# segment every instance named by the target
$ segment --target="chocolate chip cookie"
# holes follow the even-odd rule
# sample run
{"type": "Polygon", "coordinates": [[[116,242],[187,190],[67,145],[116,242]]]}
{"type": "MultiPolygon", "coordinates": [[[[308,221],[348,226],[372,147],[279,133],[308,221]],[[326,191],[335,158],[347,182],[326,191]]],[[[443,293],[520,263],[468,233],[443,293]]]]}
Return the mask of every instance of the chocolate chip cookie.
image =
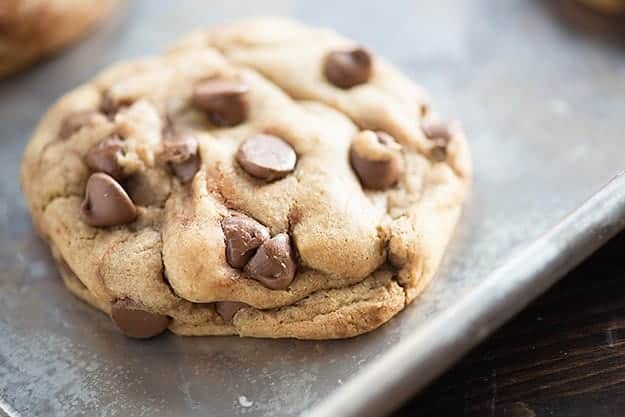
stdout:
{"type": "Polygon", "coordinates": [[[601,12],[611,14],[621,14],[625,13],[625,0],[579,0],[583,3],[601,12]]]}
{"type": "Polygon", "coordinates": [[[37,229],[50,246],[65,284],[74,294],[108,314],[119,329],[129,337],[148,338],[168,330],[181,335],[232,335],[279,338],[325,339],[351,337],[378,328],[416,298],[433,277],[458,220],[471,178],[469,152],[460,125],[434,117],[423,90],[371,51],[331,31],[311,28],[286,19],[263,18],[247,20],[190,35],[161,56],[116,65],[59,100],[42,120],[26,150],[22,167],[22,184],[37,229]]]}
{"type": "Polygon", "coordinates": [[[23,68],[40,57],[48,55],[74,41],[82,35],[99,20],[106,16],[119,0],[1,0],[0,5],[0,77],[6,76],[23,68]]]}

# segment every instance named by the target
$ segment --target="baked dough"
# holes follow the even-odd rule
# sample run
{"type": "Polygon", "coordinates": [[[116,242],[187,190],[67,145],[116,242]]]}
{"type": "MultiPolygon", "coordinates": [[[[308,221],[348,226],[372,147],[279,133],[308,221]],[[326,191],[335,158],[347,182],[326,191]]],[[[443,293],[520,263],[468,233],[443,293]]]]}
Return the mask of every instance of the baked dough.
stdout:
{"type": "Polygon", "coordinates": [[[0,5],[0,79],[25,67],[39,58],[50,54],[75,41],[112,10],[119,0],[1,0],[0,5]]]}
{"type": "Polygon", "coordinates": [[[329,339],[355,336],[372,330],[389,320],[420,294],[435,274],[460,215],[470,182],[471,163],[467,144],[459,124],[440,121],[431,113],[424,91],[381,58],[331,30],[315,29],[284,18],[251,19],[194,34],[177,43],[165,55],[118,64],[60,99],[42,120],[24,154],[21,180],[34,223],[51,248],[67,287],[77,296],[110,315],[121,330],[131,337],[151,337],[167,329],[179,335],[234,335],[276,338],[329,339]]]}

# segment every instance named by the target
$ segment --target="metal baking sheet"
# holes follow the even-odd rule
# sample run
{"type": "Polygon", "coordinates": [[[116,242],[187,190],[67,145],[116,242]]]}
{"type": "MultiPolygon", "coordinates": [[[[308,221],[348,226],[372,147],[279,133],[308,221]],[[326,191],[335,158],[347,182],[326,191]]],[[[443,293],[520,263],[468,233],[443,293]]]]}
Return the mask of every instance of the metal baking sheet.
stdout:
{"type": "Polygon", "coordinates": [[[596,36],[570,25],[561,9],[568,1],[489,0],[389,1],[348,0],[194,1],[138,0],[128,4],[83,43],[21,75],[0,83],[0,409],[9,416],[294,416],[381,416],[421,387],[620,229],[625,217],[625,177],[621,176],[596,195],[597,191],[624,167],[625,97],[625,54],[620,40],[596,36]],[[167,335],[145,343],[126,339],[115,330],[109,319],[72,297],[62,286],[45,245],[35,235],[17,183],[20,154],[38,119],[57,97],[115,61],[158,52],[188,30],[243,16],[261,14],[292,15],[312,24],[330,26],[372,47],[430,90],[436,110],[464,121],[474,156],[475,178],[469,203],[440,274],[424,295],[395,319],[373,333],[350,340],[322,342],[240,339],[232,337],[183,338],[167,335]]]}

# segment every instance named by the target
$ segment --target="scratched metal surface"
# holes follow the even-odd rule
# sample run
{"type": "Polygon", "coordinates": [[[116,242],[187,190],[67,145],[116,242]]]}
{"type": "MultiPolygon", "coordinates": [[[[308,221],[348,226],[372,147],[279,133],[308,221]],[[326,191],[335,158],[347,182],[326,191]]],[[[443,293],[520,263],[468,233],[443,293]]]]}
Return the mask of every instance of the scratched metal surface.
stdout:
{"type": "MultiPolygon", "coordinates": [[[[359,415],[348,404],[359,403],[360,415],[382,414],[403,397],[387,391],[398,387],[394,368],[376,386],[379,402],[371,405],[364,380],[386,363],[397,366],[397,353],[409,345],[421,346],[400,366],[415,370],[430,366],[400,390],[405,394],[420,387],[504,319],[567,268],[541,269],[541,286],[533,286],[531,274],[523,281],[509,283],[518,295],[516,303],[492,296],[483,289],[506,280],[506,273],[490,274],[497,266],[512,269],[521,262],[510,256],[527,247],[624,167],[625,97],[625,54],[620,40],[598,38],[572,28],[554,8],[555,1],[493,0],[388,1],[274,0],[187,1],[143,0],[129,5],[81,45],[19,76],[0,83],[0,409],[10,416],[291,416],[318,406],[310,415],[359,415]],[[260,14],[292,15],[312,24],[332,26],[374,48],[430,90],[436,110],[464,121],[474,155],[476,171],[472,195],[450,251],[437,280],[420,300],[376,332],[352,340],[323,342],[279,341],[226,338],[180,338],[169,335],[143,343],[120,337],[108,318],[76,300],[63,289],[45,246],[35,235],[17,184],[19,159],[27,138],[41,115],[58,96],[116,60],[160,52],[164,46],[190,29],[237,17],[260,14]],[[473,318],[481,330],[465,335],[462,320],[444,323],[455,305],[474,305],[478,295],[482,312],[473,318]],[[447,353],[435,349],[436,331],[426,332],[429,323],[438,323],[456,349],[447,353]]],[[[594,248],[615,231],[614,207],[621,202],[604,203],[605,193],[614,196],[624,188],[613,187],[593,201],[592,210],[580,211],[573,220],[595,219],[592,237],[594,248]]],[[[567,226],[570,239],[578,243],[558,258],[567,257],[568,268],[591,249],[580,250],[584,229],[567,226]]],[[[525,255],[539,261],[543,253],[535,248],[525,255]]],[[[537,243],[554,238],[549,234],[537,243]]]]}

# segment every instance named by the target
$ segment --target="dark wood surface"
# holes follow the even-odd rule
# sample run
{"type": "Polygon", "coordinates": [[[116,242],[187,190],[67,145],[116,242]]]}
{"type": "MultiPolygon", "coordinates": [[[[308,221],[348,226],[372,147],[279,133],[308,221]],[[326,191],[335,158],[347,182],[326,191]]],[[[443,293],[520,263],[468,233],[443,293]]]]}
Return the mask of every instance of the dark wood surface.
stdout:
{"type": "Polygon", "coordinates": [[[396,413],[393,417],[422,416],[427,417],[450,416],[544,417],[625,417],[625,233],[622,233],[527,308],[468,355],[459,363],[396,413]]]}

